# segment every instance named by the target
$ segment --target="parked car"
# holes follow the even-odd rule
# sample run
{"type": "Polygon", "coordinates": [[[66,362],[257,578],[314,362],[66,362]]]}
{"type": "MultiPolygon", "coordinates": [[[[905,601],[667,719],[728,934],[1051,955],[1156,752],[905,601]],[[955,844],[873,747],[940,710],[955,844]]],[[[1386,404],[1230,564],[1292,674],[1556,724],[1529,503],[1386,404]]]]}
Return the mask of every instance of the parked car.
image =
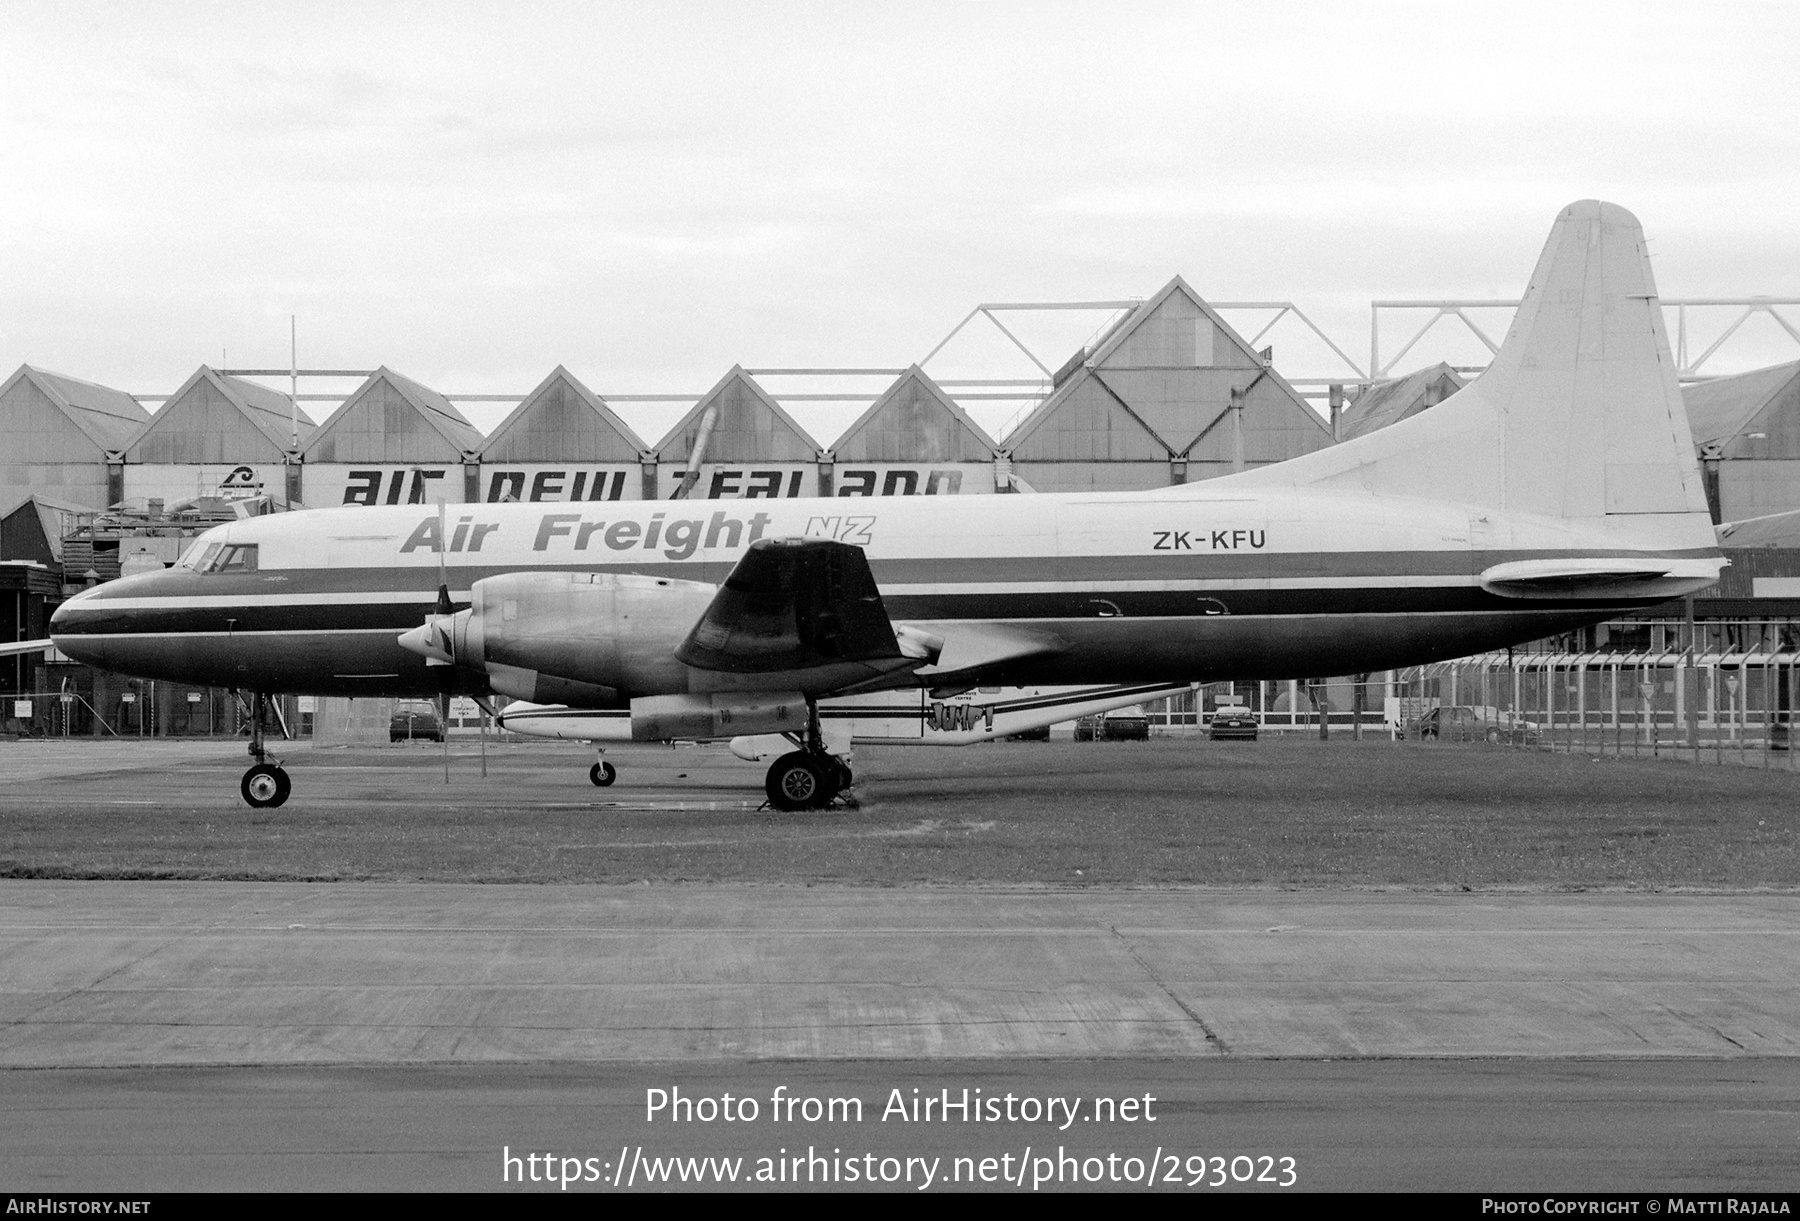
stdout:
{"type": "Polygon", "coordinates": [[[1149,736],[1149,717],[1141,706],[1132,705],[1127,707],[1106,712],[1101,718],[1101,737],[1105,740],[1147,740],[1149,736]]]}
{"type": "Polygon", "coordinates": [[[1149,718],[1141,706],[1134,705],[1104,713],[1078,718],[1074,732],[1076,741],[1112,740],[1146,740],[1148,736],[1149,718]]]}
{"type": "Polygon", "coordinates": [[[423,739],[439,742],[444,740],[444,727],[436,707],[429,701],[408,700],[397,703],[390,718],[390,743],[404,740],[423,739]]]}
{"type": "Polygon", "coordinates": [[[1209,740],[1258,740],[1258,723],[1247,707],[1240,705],[1222,705],[1216,709],[1209,725],[1209,740]]]}
{"type": "Polygon", "coordinates": [[[1441,706],[1425,712],[1407,723],[1397,736],[1420,740],[1508,742],[1519,745],[1535,745],[1538,741],[1538,725],[1521,719],[1515,713],[1486,706],[1441,706]]]}
{"type": "Polygon", "coordinates": [[[1490,729],[1498,734],[1498,726],[1489,723],[1472,708],[1465,706],[1442,706],[1425,711],[1420,717],[1408,722],[1403,736],[1420,740],[1476,741],[1484,739],[1490,729]]]}

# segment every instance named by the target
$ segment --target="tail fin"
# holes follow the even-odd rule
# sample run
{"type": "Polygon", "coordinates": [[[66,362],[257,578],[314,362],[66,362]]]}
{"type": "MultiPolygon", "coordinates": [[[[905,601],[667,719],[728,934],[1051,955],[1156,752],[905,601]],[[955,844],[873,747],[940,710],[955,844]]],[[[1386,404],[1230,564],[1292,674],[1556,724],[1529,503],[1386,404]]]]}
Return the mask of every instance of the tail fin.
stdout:
{"type": "Polygon", "coordinates": [[[1400,423],[1323,451],[1229,478],[1264,485],[1331,487],[1457,501],[1497,510],[1557,517],[1668,546],[1672,532],[1706,547],[1712,544],[1710,517],[1640,226],[1630,212],[1610,203],[1582,200],[1559,214],[1504,344],[1485,374],[1441,404],[1400,423]]]}

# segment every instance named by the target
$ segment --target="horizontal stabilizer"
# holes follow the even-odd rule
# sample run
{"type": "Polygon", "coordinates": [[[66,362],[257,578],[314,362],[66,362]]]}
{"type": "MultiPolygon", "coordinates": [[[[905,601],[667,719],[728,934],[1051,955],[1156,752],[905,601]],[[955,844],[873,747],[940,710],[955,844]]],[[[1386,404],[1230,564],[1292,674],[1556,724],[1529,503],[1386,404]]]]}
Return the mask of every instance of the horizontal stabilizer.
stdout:
{"type": "Polygon", "coordinates": [[[1520,598],[1571,598],[1664,596],[1672,598],[1703,588],[1716,580],[1716,561],[1629,558],[1586,558],[1579,557],[1508,562],[1485,569],[1478,578],[1483,589],[1500,596],[1520,598]]]}

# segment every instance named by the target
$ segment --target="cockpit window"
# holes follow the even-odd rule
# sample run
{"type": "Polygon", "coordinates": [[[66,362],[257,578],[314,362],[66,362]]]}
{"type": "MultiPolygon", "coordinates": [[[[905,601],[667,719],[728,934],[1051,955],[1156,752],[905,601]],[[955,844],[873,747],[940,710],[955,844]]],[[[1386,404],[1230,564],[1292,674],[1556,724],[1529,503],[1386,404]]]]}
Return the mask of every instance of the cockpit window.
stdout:
{"type": "Polygon", "coordinates": [[[215,555],[220,544],[217,540],[218,531],[211,531],[192,540],[176,562],[177,567],[198,570],[203,570],[207,562],[215,555]]]}
{"type": "Polygon", "coordinates": [[[258,544],[221,544],[217,555],[208,560],[203,557],[198,571],[214,573],[255,573],[258,567],[258,544]]]}

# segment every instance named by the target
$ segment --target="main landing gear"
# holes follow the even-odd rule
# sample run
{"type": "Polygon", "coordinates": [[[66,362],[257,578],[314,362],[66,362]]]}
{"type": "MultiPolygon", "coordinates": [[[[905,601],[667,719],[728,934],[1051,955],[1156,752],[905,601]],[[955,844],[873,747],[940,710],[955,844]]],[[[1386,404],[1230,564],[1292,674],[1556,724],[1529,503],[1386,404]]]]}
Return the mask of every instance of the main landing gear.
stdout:
{"type": "Polygon", "coordinates": [[[251,740],[247,751],[256,762],[243,775],[240,786],[241,793],[247,804],[254,808],[272,808],[282,806],[291,794],[291,782],[280,761],[270,759],[264,745],[264,722],[267,709],[267,695],[258,691],[254,696],[251,723],[251,740]]]}
{"type": "MultiPolygon", "coordinates": [[[[592,766],[589,771],[589,777],[592,784],[599,787],[607,787],[612,785],[617,777],[616,769],[601,756],[592,766]]],[[[597,754],[603,756],[604,752],[602,748],[597,748],[597,754]]]]}
{"type": "Polygon", "coordinates": [[[765,790],[770,805],[779,810],[790,811],[827,808],[839,794],[851,787],[854,778],[849,766],[825,749],[820,728],[816,702],[808,700],[808,727],[799,749],[778,757],[766,773],[765,790]]]}

